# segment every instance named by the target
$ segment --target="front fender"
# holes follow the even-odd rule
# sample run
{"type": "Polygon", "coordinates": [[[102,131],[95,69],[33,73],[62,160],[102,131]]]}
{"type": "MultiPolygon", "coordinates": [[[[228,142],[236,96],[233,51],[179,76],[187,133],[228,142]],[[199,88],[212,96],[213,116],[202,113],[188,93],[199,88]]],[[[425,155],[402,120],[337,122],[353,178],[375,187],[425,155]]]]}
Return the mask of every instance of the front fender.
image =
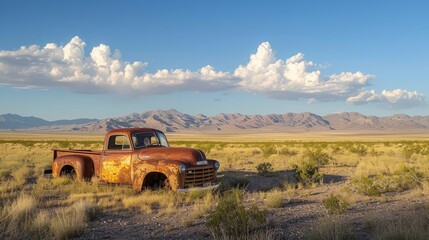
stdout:
{"type": "Polygon", "coordinates": [[[53,177],[59,177],[62,170],[64,166],[69,166],[73,167],[76,172],[76,175],[77,179],[85,179],[90,178],[93,176],[94,172],[94,166],[92,160],[88,158],[82,156],[76,155],[66,155],[57,158],[54,160],[52,172],[53,177]]]}
{"type": "Polygon", "coordinates": [[[137,191],[142,191],[143,182],[148,173],[154,172],[158,172],[164,174],[168,178],[171,189],[175,191],[180,187],[180,174],[178,170],[181,163],[183,162],[172,160],[157,160],[142,161],[135,162],[134,166],[133,189],[137,191]]]}

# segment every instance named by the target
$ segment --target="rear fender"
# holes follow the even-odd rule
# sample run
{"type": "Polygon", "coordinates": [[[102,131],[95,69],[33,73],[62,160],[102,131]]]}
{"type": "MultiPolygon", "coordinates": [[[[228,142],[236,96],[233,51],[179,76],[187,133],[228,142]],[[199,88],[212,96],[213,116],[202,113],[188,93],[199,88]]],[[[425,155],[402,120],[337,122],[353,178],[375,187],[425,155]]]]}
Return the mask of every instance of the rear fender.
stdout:
{"type": "Polygon", "coordinates": [[[91,159],[89,158],[77,155],[65,155],[67,156],[62,156],[55,159],[53,166],[52,173],[53,177],[59,177],[62,169],[66,166],[70,166],[73,167],[76,172],[76,175],[77,179],[90,179],[94,174],[94,165],[91,159]]]}
{"type": "Polygon", "coordinates": [[[170,186],[174,191],[178,189],[180,184],[180,174],[178,170],[181,162],[172,160],[162,160],[156,161],[150,160],[152,161],[142,161],[136,164],[135,167],[133,182],[133,189],[139,192],[142,190],[143,183],[145,178],[149,173],[153,172],[157,172],[161,173],[165,175],[169,181],[170,186]]]}

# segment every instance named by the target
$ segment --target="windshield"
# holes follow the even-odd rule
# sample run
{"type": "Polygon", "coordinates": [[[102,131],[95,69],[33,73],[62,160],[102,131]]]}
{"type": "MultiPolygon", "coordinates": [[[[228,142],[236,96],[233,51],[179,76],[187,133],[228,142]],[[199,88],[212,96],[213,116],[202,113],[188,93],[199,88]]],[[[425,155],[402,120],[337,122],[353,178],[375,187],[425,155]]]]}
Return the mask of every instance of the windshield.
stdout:
{"type": "Polygon", "coordinates": [[[156,132],[156,134],[157,136],[161,146],[169,147],[169,144],[165,135],[161,132],[156,132]]]}
{"type": "Polygon", "coordinates": [[[156,133],[156,134],[152,132],[147,132],[143,133],[137,133],[133,134],[132,139],[135,149],[139,148],[155,146],[162,146],[167,147],[169,146],[166,138],[164,134],[157,132],[156,133]]]}

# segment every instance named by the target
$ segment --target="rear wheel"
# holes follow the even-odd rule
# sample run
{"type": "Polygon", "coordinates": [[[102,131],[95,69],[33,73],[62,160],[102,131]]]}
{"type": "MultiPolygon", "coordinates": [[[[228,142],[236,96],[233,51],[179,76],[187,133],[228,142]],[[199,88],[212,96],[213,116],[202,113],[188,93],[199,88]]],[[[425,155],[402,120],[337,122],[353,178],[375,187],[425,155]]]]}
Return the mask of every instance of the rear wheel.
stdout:
{"type": "Polygon", "coordinates": [[[76,179],[77,177],[77,176],[76,172],[74,168],[70,166],[67,166],[63,167],[63,168],[60,173],[60,176],[67,177],[72,179],[76,179]]]}

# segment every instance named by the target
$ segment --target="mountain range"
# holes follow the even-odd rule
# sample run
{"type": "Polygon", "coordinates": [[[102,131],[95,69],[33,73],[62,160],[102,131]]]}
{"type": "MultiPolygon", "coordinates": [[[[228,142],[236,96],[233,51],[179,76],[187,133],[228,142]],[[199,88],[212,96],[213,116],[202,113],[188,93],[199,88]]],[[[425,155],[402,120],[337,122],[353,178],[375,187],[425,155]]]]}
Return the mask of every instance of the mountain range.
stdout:
{"type": "Polygon", "coordinates": [[[429,116],[410,116],[403,114],[399,114],[385,117],[369,116],[354,112],[348,112],[331,114],[323,116],[307,112],[299,113],[272,114],[266,115],[252,115],[236,113],[232,114],[227,114],[221,113],[211,117],[202,114],[192,115],[182,113],[172,109],[170,110],[156,110],[139,113],[133,113],[122,117],[102,119],[88,119],[86,118],[71,120],[48,121],[40,118],[32,117],[24,117],[14,114],[6,114],[0,115],[0,129],[7,130],[15,130],[57,132],[92,132],[101,133],[115,128],[138,127],[147,127],[156,128],[168,132],[236,132],[251,131],[274,132],[297,132],[320,131],[371,131],[375,130],[379,131],[398,132],[429,132],[429,116]]]}

